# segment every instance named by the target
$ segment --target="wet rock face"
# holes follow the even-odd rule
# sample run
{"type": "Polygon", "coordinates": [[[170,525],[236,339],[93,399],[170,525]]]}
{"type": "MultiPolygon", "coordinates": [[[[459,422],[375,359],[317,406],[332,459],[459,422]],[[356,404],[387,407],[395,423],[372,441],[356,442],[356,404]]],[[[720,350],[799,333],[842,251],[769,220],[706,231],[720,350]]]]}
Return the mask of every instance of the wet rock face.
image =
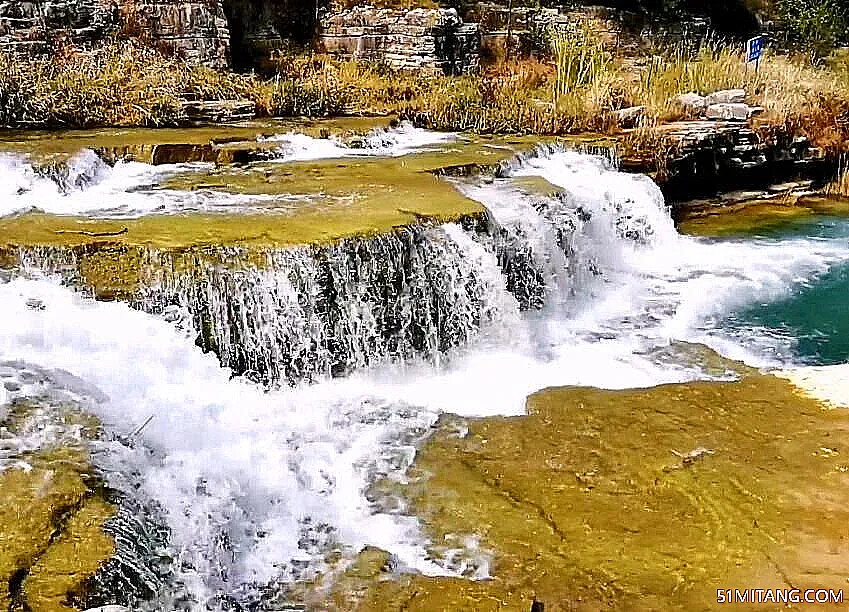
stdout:
{"type": "Polygon", "coordinates": [[[742,378],[736,382],[701,382],[619,391],[571,387],[539,391],[529,398],[526,417],[469,419],[443,415],[434,434],[418,452],[405,494],[430,535],[434,554],[451,533],[477,536],[480,549],[492,551],[491,580],[472,581],[405,575],[394,581],[374,581],[361,599],[360,610],[481,609],[476,602],[498,600],[506,610],[532,610],[532,600],[543,602],[547,611],[584,610],[690,610],[715,608],[716,584],[756,582],[767,586],[804,583],[812,588],[827,587],[846,571],[844,531],[838,525],[847,514],[844,459],[834,450],[845,442],[845,410],[823,410],[819,403],[799,396],[792,386],[691,346],[677,347],[681,354],[720,371],[737,371],[742,378]]]}
{"type": "MultiPolygon", "coordinates": [[[[271,251],[262,268],[228,269],[222,266],[196,268],[193,275],[166,275],[143,292],[140,309],[188,320],[185,327],[197,330],[199,346],[217,353],[222,363],[238,373],[265,383],[312,381],[379,364],[421,358],[437,361],[453,347],[465,345],[484,326],[503,315],[492,302],[488,280],[461,266],[467,252],[440,228],[415,227],[390,234],[342,240],[336,244],[271,251]]],[[[155,267],[161,270],[177,267],[161,260],[155,267]]],[[[224,259],[239,257],[235,252],[224,259]]]]}
{"type": "Polygon", "coordinates": [[[0,486],[3,502],[0,506],[0,609],[65,610],[62,604],[70,595],[85,599],[85,582],[115,550],[115,542],[102,528],[114,513],[114,508],[101,494],[89,461],[85,440],[95,435],[98,425],[94,420],[64,402],[64,397],[48,373],[20,362],[2,362],[0,366],[0,376],[5,392],[0,399],[0,486]],[[22,393],[41,393],[45,396],[29,400],[20,398],[22,393]]]}

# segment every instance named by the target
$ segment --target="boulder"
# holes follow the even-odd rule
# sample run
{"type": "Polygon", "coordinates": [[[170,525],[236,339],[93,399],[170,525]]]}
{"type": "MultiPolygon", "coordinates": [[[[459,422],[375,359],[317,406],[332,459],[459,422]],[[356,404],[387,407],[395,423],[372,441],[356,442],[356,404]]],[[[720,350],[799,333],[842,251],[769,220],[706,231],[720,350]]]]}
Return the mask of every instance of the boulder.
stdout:
{"type": "Polygon", "coordinates": [[[692,92],[690,93],[682,94],[676,97],[675,102],[679,105],[684,108],[685,111],[695,114],[700,114],[704,111],[706,104],[705,99],[706,98],[696,93],[692,92]]]}
{"type": "Polygon", "coordinates": [[[633,106],[615,111],[615,114],[618,125],[622,127],[628,128],[637,126],[646,115],[646,106],[633,106]]]}
{"type": "Polygon", "coordinates": [[[709,94],[705,99],[705,106],[707,107],[718,104],[741,104],[745,102],[746,93],[744,89],[731,89],[729,90],[722,90],[709,94]]]}
{"type": "Polygon", "coordinates": [[[705,112],[706,118],[714,120],[723,120],[744,121],[748,119],[749,115],[749,106],[745,104],[725,103],[719,103],[708,106],[705,112]]]}

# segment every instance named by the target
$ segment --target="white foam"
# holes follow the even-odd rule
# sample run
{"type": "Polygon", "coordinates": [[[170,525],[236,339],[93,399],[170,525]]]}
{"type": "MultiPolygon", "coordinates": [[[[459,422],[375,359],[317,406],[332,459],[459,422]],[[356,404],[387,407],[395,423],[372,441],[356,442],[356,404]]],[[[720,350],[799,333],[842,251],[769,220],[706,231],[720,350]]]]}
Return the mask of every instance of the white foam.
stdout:
{"type": "MultiPolygon", "coordinates": [[[[0,216],[31,210],[37,210],[60,215],[82,215],[96,217],[135,217],[153,213],[220,212],[240,213],[262,211],[285,212],[293,210],[303,198],[286,194],[241,194],[211,189],[185,190],[161,189],[162,180],[177,174],[208,172],[213,166],[203,163],[167,164],[154,166],[142,163],[120,161],[111,167],[91,150],[84,149],[65,163],[64,176],[50,176],[37,172],[26,155],[0,154],[0,216]]],[[[426,147],[451,141],[455,138],[454,134],[427,131],[405,122],[396,128],[375,130],[360,140],[361,147],[350,147],[337,138],[321,139],[297,133],[280,134],[263,140],[281,142],[275,161],[286,162],[364,156],[402,156],[426,147]]]]}
{"type": "Polygon", "coordinates": [[[352,146],[336,136],[328,138],[316,138],[300,133],[293,132],[274,135],[260,140],[270,142],[280,142],[280,147],[276,160],[283,162],[304,161],[353,157],[398,157],[422,150],[434,145],[446,143],[456,139],[456,134],[452,133],[430,131],[415,127],[409,122],[402,122],[400,126],[386,129],[382,128],[376,129],[361,139],[357,139],[358,146],[352,146]]]}
{"type": "Polygon", "coordinates": [[[299,544],[299,539],[321,536],[323,524],[333,527],[332,535],[350,551],[369,543],[390,550],[408,565],[432,574],[444,571],[427,560],[414,520],[374,513],[362,492],[370,472],[388,471],[396,454],[410,447],[403,432],[425,428],[437,417],[431,410],[390,405],[373,394],[374,388],[355,380],[290,391],[264,392],[262,388],[229,376],[213,355],[200,353],[190,339],[163,320],[133,310],[121,303],[95,303],[51,282],[17,279],[0,287],[0,355],[70,371],[101,389],[110,399],[93,408],[112,430],[127,433],[153,415],[140,439],[154,454],[133,456],[144,465],[126,465],[124,470],[144,469],[143,490],[164,507],[183,576],[199,599],[249,583],[263,584],[274,578],[296,575],[292,559],[320,560],[326,549],[299,544]],[[218,581],[221,564],[230,578],[230,588],[218,581]],[[233,562],[221,547],[223,540],[233,543],[233,562]],[[45,310],[27,308],[27,299],[39,299],[45,310]]]}
{"type": "Polygon", "coordinates": [[[773,373],[790,381],[808,395],[836,407],[849,408],[849,364],[842,364],[833,366],[805,367],[795,368],[777,371],[773,373]]]}
{"type": "MultiPolygon", "coordinates": [[[[617,172],[608,160],[569,151],[557,151],[527,159],[511,171],[516,176],[540,176],[563,189],[567,195],[549,207],[580,208],[590,217],[582,223],[570,246],[570,266],[591,267],[599,273],[570,278],[572,312],[564,327],[578,333],[617,337],[631,336],[656,345],[681,340],[706,343],[727,356],[761,366],[778,366],[792,359],[769,337],[755,330],[745,330],[732,337],[722,324],[724,316],[743,306],[775,300],[790,294],[800,284],[827,272],[832,266],[849,260],[849,246],[843,238],[820,238],[709,240],[678,235],[657,186],[646,176],[617,172]]],[[[496,217],[510,221],[510,210],[521,206],[521,223],[525,229],[532,223],[535,210],[510,193],[510,181],[467,192],[492,209],[496,217]]],[[[551,208],[537,217],[551,216],[551,208]]]]}
{"type": "MultiPolygon", "coordinates": [[[[656,188],[643,178],[619,174],[599,160],[558,153],[517,172],[538,173],[566,189],[589,216],[570,245],[569,265],[594,266],[598,272],[581,276],[554,274],[572,299],[567,316],[558,304],[539,313],[502,317],[444,369],[413,363],[357,372],[348,378],[291,390],[265,392],[220,368],[214,355],[203,355],[188,336],[165,321],[114,303],[95,303],[48,281],[18,279],[0,287],[0,358],[20,358],[47,368],[62,368],[97,386],[110,398],[94,408],[111,429],[127,432],[154,416],[139,438],[145,449],[127,456],[123,471],[141,470],[143,491],[164,506],[181,577],[202,608],[204,599],[220,592],[233,593],[244,585],[298,576],[297,559],[318,567],[329,547],[352,553],[367,543],[392,551],[407,565],[432,574],[449,571],[426,557],[425,544],[414,520],[395,514],[378,514],[364,496],[368,482],[381,475],[400,480],[413,456],[414,441],[444,411],[468,415],[522,415],[527,394],[546,386],[589,385],[610,388],[643,387],[702,376],[692,364],[666,364],[651,355],[675,340],[702,340],[733,357],[765,360],[739,339],[724,335],[716,320],[738,306],[787,294],[800,280],[821,274],[836,262],[849,260],[846,240],[784,240],[708,241],[677,236],[656,188]],[[43,310],[26,306],[28,301],[45,305],[43,310]]],[[[545,226],[546,218],[527,219],[536,210],[514,197],[516,189],[507,180],[472,192],[492,207],[502,223],[537,228],[536,250],[561,248],[545,226]]],[[[454,227],[445,234],[466,252],[463,262],[482,282],[482,298],[496,310],[511,312],[494,256],[454,227]]]]}

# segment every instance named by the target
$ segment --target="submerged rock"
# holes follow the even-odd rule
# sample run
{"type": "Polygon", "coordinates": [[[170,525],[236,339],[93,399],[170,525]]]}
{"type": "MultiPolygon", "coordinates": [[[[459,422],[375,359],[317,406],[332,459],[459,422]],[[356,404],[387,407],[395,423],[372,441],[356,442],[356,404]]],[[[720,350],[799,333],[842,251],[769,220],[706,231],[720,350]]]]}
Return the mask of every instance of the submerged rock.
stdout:
{"type": "Polygon", "coordinates": [[[715,605],[717,588],[729,583],[781,587],[788,583],[809,588],[835,588],[835,577],[849,574],[843,526],[849,517],[845,460],[836,450],[846,445],[849,416],[840,411],[824,411],[818,402],[800,396],[788,382],[742,369],[740,382],[674,384],[648,389],[612,391],[584,388],[549,389],[530,396],[526,418],[465,419],[468,435],[457,437],[455,419],[443,418],[435,436],[419,451],[408,494],[435,544],[450,534],[473,534],[495,555],[491,581],[482,582],[415,576],[373,584],[360,609],[392,609],[402,601],[408,610],[479,609],[474,602],[497,601],[506,609],[529,610],[534,599],[545,603],[547,610],[616,608],[637,610],[708,609],[715,605]]]}
{"type": "Polygon", "coordinates": [[[70,595],[82,596],[86,582],[115,552],[114,542],[103,530],[103,526],[116,510],[86,485],[91,469],[84,454],[77,451],[60,449],[52,452],[25,458],[29,469],[12,468],[0,473],[0,487],[4,500],[0,507],[0,606],[4,609],[11,603],[23,604],[33,611],[65,610],[64,603],[70,595]]]}

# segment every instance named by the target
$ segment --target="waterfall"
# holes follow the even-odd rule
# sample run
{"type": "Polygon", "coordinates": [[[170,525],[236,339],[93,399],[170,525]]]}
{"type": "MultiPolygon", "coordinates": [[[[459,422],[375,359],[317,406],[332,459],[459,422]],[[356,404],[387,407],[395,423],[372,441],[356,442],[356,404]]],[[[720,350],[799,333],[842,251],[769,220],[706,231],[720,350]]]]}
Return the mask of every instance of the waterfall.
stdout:
{"type": "MultiPolygon", "coordinates": [[[[142,249],[136,255],[143,284],[130,303],[147,312],[192,320],[199,346],[218,355],[222,364],[237,373],[265,383],[314,381],[385,363],[401,363],[419,358],[438,366],[453,348],[470,344],[481,329],[519,316],[517,304],[504,288],[499,268],[479,241],[474,227],[464,230],[454,225],[432,227],[420,225],[370,237],[345,239],[331,244],[266,250],[257,253],[237,248],[206,249],[204,257],[142,249]]],[[[64,273],[73,278],[87,254],[62,248],[21,248],[17,257],[26,269],[64,273]]]]}
{"type": "MultiPolygon", "coordinates": [[[[191,311],[203,348],[216,351],[224,364],[236,371],[266,382],[283,381],[294,383],[342,375],[358,368],[422,358],[437,364],[451,348],[468,344],[481,328],[512,314],[515,309],[484,262],[479,266],[466,266],[473,243],[462,230],[451,226],[433,227],[415,226],[371,237],[345,239],[332,244],[267,251],[260,266],[208,266],[189,274],[167,275],[143,291],[141,308],[154,313],[175,305],[191,311]]],[[[168,269],[168,254],[160,254],[155,269],[168,269]]],[[[238,253],[219,254],[227,262],[238,261],[238,253]]]]}
{"type": "MultiPolygon", "coordinates": [[[[464,571],[446,542],[427,542],[416,522],[380,483],[403,483],[419,444],[440,414],[520,415],[528,393],[553,385],[591,385],[609,388],[639,387],[706,377],[697,362],[668,358],[671,342],[705,341],[733,357],[753,358],[715,326],[715,319],[737,304],[773,299],[849,257],[845,238],[708,242],[677,235],[656,186],[646,178],[619,173],[611,160],[548,147],[506,166],[502,174],[459,186],[489,208],[487,224],[417,225],[383,235],[352,238],[328,244],[282,249],[206,248],[181,252],[139,248],[123,253],[135,267],[138,282],[126,303],[97,301],[39,274],[55,272],[79,288],[88,249],[21,248],[22,275],[0,283],[0,360],[19,359],[52,372],[67,371],[85,383],[97,400],[86,405],[113,435],[94,444],[93,460],[124,505],[110,528],[120,540],[150,542],[141,550],[127,550],[124,563],[97,578],[107,593],[138,582],[157,592],[147,609],[225,610],[261,609],[267,597],[294,598],[292,586],[334,568],[329,560],[350,561],[365,544],[387,549],[396,567],[452,576],[464,571]],[[525,176],[543,176],[553,192],[534,193],[521,186],[525,176]],[[153,417],[133,445],[123,437],[153,417]],[[168,567],[154,572],[150,557],[168,567]]],[[[485,578],[488,555],[469,545],[469,576],[485,578]]]]}

